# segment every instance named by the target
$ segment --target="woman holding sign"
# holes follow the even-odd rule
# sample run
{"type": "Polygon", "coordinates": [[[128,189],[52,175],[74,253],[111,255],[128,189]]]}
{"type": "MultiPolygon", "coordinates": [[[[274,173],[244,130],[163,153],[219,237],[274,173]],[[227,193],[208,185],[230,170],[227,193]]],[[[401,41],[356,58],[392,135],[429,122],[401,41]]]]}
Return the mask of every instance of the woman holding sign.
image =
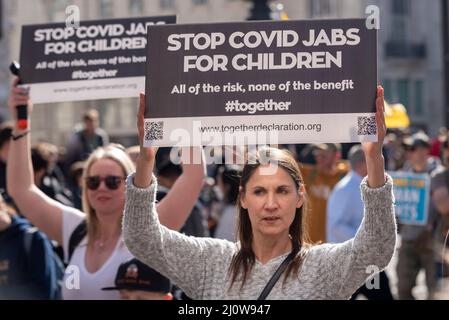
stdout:
{"type": "Polygon", "coordinates": [[[296,161],[288,152],[271,148],[260,150],[244,167],[240,184],[238,232],[239,242],[235,243],[216,239],[187,237],[160,225],[154,200],[157,188],[156,178],[150,175],[153,169],[156,149],[142,148],[144,107],[144,99],[142,94],[138,121],[141,149],[136,173],[127,178],[127,197],[123,224],[125,243],[135,256],[172,280],[189,296],[195,299],[280,299],[348,299],[366,280],[374,266],[380,271],[387,266],[394,252],[396,240],[396,228],[393,205],[392,180],[384,171],[384,162],[381,151],[386,129],[384,118],[383,89],[379,86],[376,99],[377,110],[376,115],[379,143],[363,143],[368,169],[368,175],[361,184],[366,216],[355,238],[341,244],[329,244],[310,246],[304,241],[303,224],[306,204],[304,184],[296,161]],[[272,290],[266,286],[278,269],[283,280],[272,281],[272,290]]]}
{"type": "MultiPolygon", "coordinates": [[[[63,205],[49,198],[34,185],[30,151],[30,135],[28,131],[19,128],[16,124],[13,130],[9,153],[7,172],[8,190],[23,215],[52,239],[63,245],[65,258],[69,265],[66,270],[63,286],[63,299],[119,299],[119,292],[103,291],[102,287],[112,287],[119,265],[133,256],[124,245],[121,230],[122,217],[125,201],[125,177],[134,170],[134,164],[123,149],[116,145],[111,145],[96,149],[86,162],[83,178],[82,199],[84,212],[63,205]]],[[[161,223],[170,228],[180,230],[197,200],[205,175],[205,167],[203,163],[183,165],[183,174],[176,182],[169,193],[157,206],[161,223]],[[177,211],[178,215],[170,214],[177,211]]],[[[16,88],[17,79],[10,92],[9,107],[12,115],[16,115],[16,105],[28,105],[28,113],[32,111],[28,95],[24,89],[16,88]]]]}

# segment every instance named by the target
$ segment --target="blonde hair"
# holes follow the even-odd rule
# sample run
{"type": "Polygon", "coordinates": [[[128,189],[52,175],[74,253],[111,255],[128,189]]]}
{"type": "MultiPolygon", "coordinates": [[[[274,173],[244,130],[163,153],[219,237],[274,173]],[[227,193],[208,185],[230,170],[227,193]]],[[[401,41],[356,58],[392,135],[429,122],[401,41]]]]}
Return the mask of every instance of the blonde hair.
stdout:
{"type": "MultiPolygon", "coordinates": [[[[87,234],[89,243],[93,239],[97,232],[98,228],[98,219],[94,208],[90,204],[87,195],[86,179],[88,176],[92,165],[97,161],[103,159],[109,159],[115,161],[122,169],[125,177],[134,171],[135,171],[135,167],[133,163],[122,146],[117,144],[110,144],[107,146],[98,148],[90,155],[85,164],[85,168],[83,172],[82,181],[82,208],[86,215],[87,227],[87,234]]],[[[121,223],[121,217],[118,222],[121,223]]]]}

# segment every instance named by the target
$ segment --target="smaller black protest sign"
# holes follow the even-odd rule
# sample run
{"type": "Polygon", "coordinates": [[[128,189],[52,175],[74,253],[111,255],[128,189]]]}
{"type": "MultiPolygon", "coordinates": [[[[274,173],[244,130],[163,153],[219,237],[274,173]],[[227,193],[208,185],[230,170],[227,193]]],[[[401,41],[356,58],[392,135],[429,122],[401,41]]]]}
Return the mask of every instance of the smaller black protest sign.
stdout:
{"type": "Polygon", "coordinates": [[[176,23],[176,16],[160,16],[139,18],[81,21],[79,27],[68,27],[63,23],[35,25],[27,25],[22,27],[21,51],[21,76],[23,83],[30,87],[30,96],[34,103],[40,103],[84,100],[137,97],[140,91],[144,91],[145,71],[147,39],[146,32],[148,26],[176,23]]]}

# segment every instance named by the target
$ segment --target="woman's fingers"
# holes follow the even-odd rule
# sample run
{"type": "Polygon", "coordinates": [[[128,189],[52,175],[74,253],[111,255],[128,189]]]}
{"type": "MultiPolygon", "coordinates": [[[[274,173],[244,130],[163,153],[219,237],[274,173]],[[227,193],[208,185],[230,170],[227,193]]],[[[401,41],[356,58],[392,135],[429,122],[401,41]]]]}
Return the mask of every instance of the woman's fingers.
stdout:
{"type": "Polygon", "coordinates": [[[19,83],[20,79],[17,77],[15,77],[12,82],[11,87],[17,87],[17,86],[19,83]]]}
{"type": "Polygon", "coordinates": [[[139,115],[144,115],[145,109],[145,93],[142,93],[141,91],[140,96],[139,113],[139,115]]]}
{"type": "Polygon", "coordinates": [[[139,109],[137,115],[137,123],[139,131],[139,134],[142,135],[142,133],[144,122],[145,101],[145,95],[144,93],[140,93],[139,109]]]}
{"type": "Polygon", "coordinates": [[[28,90],[27,90],[20,88],[13,88],[10,93],[10,98],[11,96],[12,101],[16,101],[16,102],[20,100],[22,105],[24,101],[26,105],[29,100],[29,97],[28,90]]]}
{"type": "Polygon", "coordinates": [[[17,77],[13,80],[12,85],[10,91],[9,104],[11,108],[14,108],[19,105],[28,105],[30,102],[29,94],[29,90],[25,88],[23,88],[17,87],[19,80],[17,77]]]}
{"type": "Polygon", "coordinates": [[[383,125],[381,117],[381,113],[378,109],[376,112],[376,121],[378,133],[378,137],[380,138],[382,134],[382,125],[383,125]]]}
{"type": "Polygon", "coordinates": [[[12,107],[16,107],[20,105],[27,105],[30,101],[28,97],[15,96],[11,98],[12,107]]]}
{"type": "Polygon", "coordinates": [[[380,86],[378,86],[377,89],[376,105],[377,109],[380,109],[383,113],[384,111],[384,89],[380,86]]]}
{"type": "Polygon", "coordinates": [[[28,89],[23,87],[18,87],[20,79],[17,77],[15,77],[12,82],[11,85],[10,95],[28,95],[28,89]]]}
{"type": "Polygon", "coordinates": [[[15,95],[27,96],[29,91],[24,88],[15,87],[13,88],[12,89],[12,93],[15,95]]]}
{"type": "Polygon", "coordinates": [[[379,133],[379,138],[383,139],[386,133],[385,116],[385,107],[384,94],[384,90],[381,85],[377,87],[376,109],[376,120],[379,133]]]}

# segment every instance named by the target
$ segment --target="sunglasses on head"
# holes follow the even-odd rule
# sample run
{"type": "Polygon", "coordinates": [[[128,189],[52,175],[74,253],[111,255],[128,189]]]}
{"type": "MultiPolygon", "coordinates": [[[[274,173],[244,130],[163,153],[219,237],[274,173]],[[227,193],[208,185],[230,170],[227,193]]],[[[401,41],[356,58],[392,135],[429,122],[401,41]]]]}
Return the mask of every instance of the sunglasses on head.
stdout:
{"type": "Polygon", "coordinates": [[[118,189],[124,177],[116,176],[111,176],[113,175],[104,177],[96,176],[91,176],[86,178],[86,184],[87,188],[91,190],[95,190],[98,189],[102,181],[104,181],[107,188],[111,190],[115,190],[118,189]]]}

